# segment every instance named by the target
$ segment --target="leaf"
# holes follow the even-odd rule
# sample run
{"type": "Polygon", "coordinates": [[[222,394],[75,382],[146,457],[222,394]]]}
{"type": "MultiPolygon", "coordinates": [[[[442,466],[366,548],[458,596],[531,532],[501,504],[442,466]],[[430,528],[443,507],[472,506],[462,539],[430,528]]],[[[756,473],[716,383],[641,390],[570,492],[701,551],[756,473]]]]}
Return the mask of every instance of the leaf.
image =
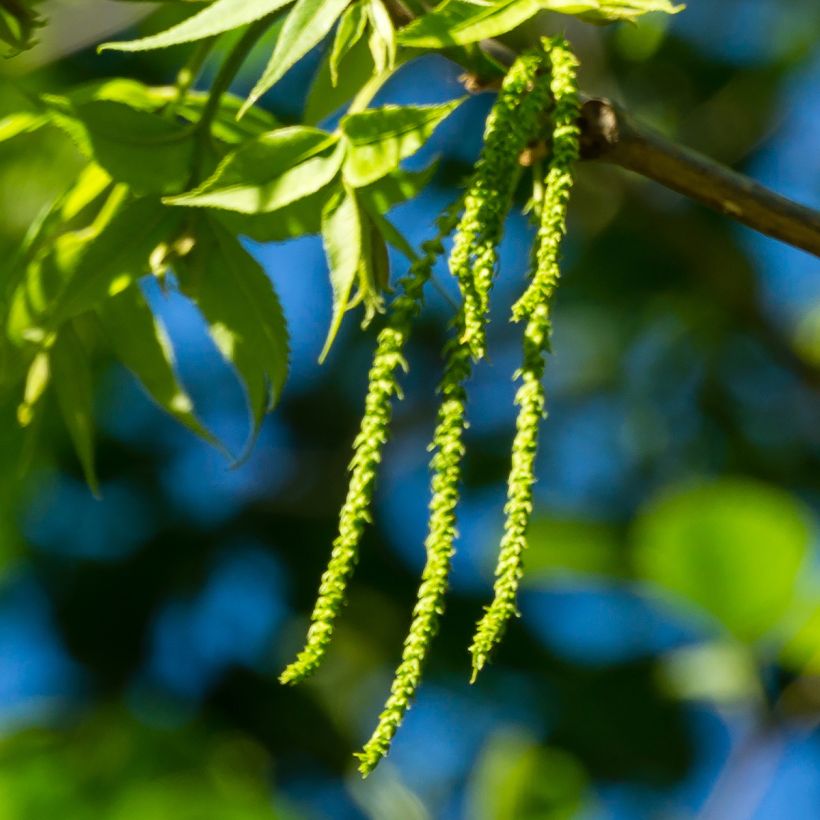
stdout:
{"type": "Polygon", "coordinates": [[[153,314],[142,293],[139,284],[134,283],[118,294],[98,305],[97,312],[107,340],[119,361],[133,373],[154,401],[164,410],[190,430],[211,444],[217,443],[213,435],[204,427],[196,416],[190,397],[180,384],[175,371],[173,351],[164,327],[153,314]]]}
{"type": "Polygon", "coordinates": [[[335,199],[331,201],[322,216],[322,236],[333,294],[333,313],[330,327],[319,359],[320,363],[324,361],[339,330],[344,313],[351,307],[351,293],[358,274],[362,257],[363,239],[362,220],[355,192],[346,187],[335,199]]]}
{"type": "Polygon", "coordinates": [[[253,428],[249,443],[254,440],[265,413],[272,409],[280,396],[288,371],[288,335],[284,314],[270,279],[237,239],[215,220],[206,217],[199,225],[193,250],[176,265],[181,288],[195,303],[208,323],[213,340],[225,359],[233,366],[240,377],[247,393],[253,428]]]}
{"type": "Polygon", "coordinates": [[[245,104],[240,112],[240,116],[283,77],[285,73],[324,38],[351,0],[298,0],[286,19],[272,56],[260,79],[252,90],[245,104]]]}
{"type": "MultiPolygon", "coordinates": [[[[663,12],[669,14],[677,14],[686,7],[682,4],[675,4],[667,0],[599,0],[600,8],[594,9],[587,12],[564,12],[578,14],[581,18],[590,22],[607,23],[622,20],[632,20],[649,12],[663,12]]],[[[560,0],[542,0],[542,5],[549,9],[560,0]]]]}
{"type": "MultiPolygon", "coordinates": [[[[478,4],[469,0],[446,0],[431,12],[417,19],[398,33],[399,45],[417,48],[441,48],[471,43],[499,36],[513,30],[536,14],[542,7],[538,0],[508,0],[485,4],[478,4]]],[[[573,4],[592,9],[598,6],[597,0],[590,0],[590,2],[573,4]]]]}
{"type": "Polygon", "coordinates": [[[38,405],[45,394],[51,379],[51,368],[49,352],[45,350],[40,350],[35,355],[27,371],[23,400],[17,410],[17,421],[21,427],[27,427],[32,423],[38,405]]]}
{"type": "Polygon", "coordinates": [[[346,181],[355,187],[365,186],[396,169],[402,159],[413,154],[428,140],[440,123],[450,115],[467,98],[461,98],[444,104],[421,106],[399,106],[391,105],[347,115],[341,120],[341,130],[349,144],[343,171],[346,181]]]}
{"type": "Polygon", "coordinates": [[[51,248],[47,248],[34,259],[13,295],[8,326],[9,336],[17,345],[29,341],[40,343],[65,320],[93,307],[106,298],[120,292],[149,270],[149,258],[158,246],[173,239],[182,225],[182,213],[164,207],[155,198],[141,198],[121,204],[115,198],[110,206],[113,215],[104,211],[98,219],[100,224],[59,236],[51,248]]]}
{"type": "Polygon", "coordinates": [[[433,177],[438,167],[438,162],[434,161],[421,171],[409,171],[399,168],[387,174],[369,185],[358,189],[358,195],[361,203],[368,211],[382,214],[386,213],[394,207],[418,196],[429,183],[433,177]]]}
{"type": "Polygon", "coordinates": [[[396,32],[391,17],[381,0],[369,0],[367,8],[368,16],[371,22],[372,30],[369,40],[369,46],[374,59],[375,69],[379,73],[392,68],[395,64],[397,48],[396,32]]]}
{"type": "Polygon", "coordinates": [[[741,640],[755,641],[774,629],[791,604],[798,575],[807,556],[811,539],[810,515],[793,497],[777,489],[750,481],[723,480],[672,489],[650,504],[638,520],[634,537],[636,567],[640,576],[661,588],[700,607],[718,620],[741,640]]]}
{"type": "Polygon", "coordinates": [[[193,134],[190,128],[151,112],[133,108],[121,102],[99,99],[78,103],[66,98],[45,97],[54,122],[70,136],[82,153],[99,164],[117,181],[125,183],[136,193],[176,193],[184,188],[191,173],[194,148],[193,134]]]}
{"type": "Polygon", "coordinates": [[[20,135],[33,132],[49,123],[49,117],[45,114],[26,111],[21,111],[10,114],[0,119],[0,143],[20,135]]]}
{"type": "Polygon", "coordinates": [[[338,86],[339,66],[343,59],[362,37],[366,28],[367,18],[362,2],[355,2],[345,10],[340,19],[333,45],[328,58],[328,66],[332,87],[338,86]]]}
{"type": "Polygon", "coordinates": [[[79,338],[71,325],[66,325],[61,330],[56,342],[50,352],[52,379],[62,415],[82,466],[86,481],[94,494],[99,497],[99,488],[94,463],[93,438],[93,398],[91,376],[87,355],[83,348],[79,338]]]}
{"type": "Polygon", "coordinates": [[[342,56],[337,71],[344,81],[334,84],[330,67],[331,53],[325,56],[316,73],[308,93],[303,116],[304,124],[315,125],[341,109],[368,83],[375,71],[372,55],[367,42],[361,38],[342,56]]]}
{"type": "Polygon", "coordinates": [[[132,41],[104,43],[97,50],[115,50],[131,52],[159,49],[212,37],[256,21],[288,5],[292,0],[217,0],[197,13],[169,29],[158,34],[132,41]]]}
{"type": "Polygon", "coordinates": [[[321,232],[321,214],[328,201],[339,191],[339,182],[335,180],[316,192],[268,213],[254,214],[245,214],[228,211],[215,211],[213,215],[233,233],[247,236],[259,242],[277,242],[321,232]]]}
{"type": "Polygon", "coordinates": [[[336,148],[337,138],[317,129],[300,126],[293,126],[270,132],[244,144],[227,156],[209,179],[194,191],[165,199],[167,204],[189,207],[210,207],[250,214],[265,213],[279,209],[315,192],[329,183],[338,172],[343,158],[343,151],[336,148]]]}

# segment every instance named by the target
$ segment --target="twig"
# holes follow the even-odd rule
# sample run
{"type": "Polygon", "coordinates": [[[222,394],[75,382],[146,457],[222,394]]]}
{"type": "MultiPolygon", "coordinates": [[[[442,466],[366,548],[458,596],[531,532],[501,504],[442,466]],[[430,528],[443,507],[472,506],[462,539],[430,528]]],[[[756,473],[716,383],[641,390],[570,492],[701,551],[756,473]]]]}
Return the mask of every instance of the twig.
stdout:
{"type": "Polygon", "coordinates": [[[820,257],[820,212],[786,199],[756,182],[692,150],[677,144],[646,127],[637,125],[627,113],[606,99],[589,99],[582,108],[582,154],[585,159],[596,159],[615,164],[642,175],[724,214],[768,236],[775,238],[820,257]]]}

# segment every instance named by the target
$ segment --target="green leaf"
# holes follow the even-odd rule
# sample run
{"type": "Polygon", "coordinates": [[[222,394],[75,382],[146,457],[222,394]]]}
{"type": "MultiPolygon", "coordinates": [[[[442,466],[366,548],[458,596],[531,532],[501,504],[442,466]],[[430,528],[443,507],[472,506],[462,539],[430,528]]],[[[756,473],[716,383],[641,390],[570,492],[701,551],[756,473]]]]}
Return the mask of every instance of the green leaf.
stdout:
{"type": "Polygon", "coordinates": [[[117,181],[125,183],[136,193],[176,193],[184,188],[191,173],[194,148],[194,139],[190,128],[151,112],[137,109],[123,103],[104,99],[95,99],[88,102],[76,102],[62,97],[45,97],[53,121],[66,131],[82,152],[101,166],[117,181]]]}
{"type": "Polygon", "coordinates": [[[26,111],[21,111],[10,114],[0,119],[0,143],[20,135],[33,132],[49,123],[49,117],[45,114],[26,111]]]}
{"type": "Polygon", "coordinates": [[[212,37],[256,21],[288,5],[292,0],[216,0],[201,11],[169,29],[158,34],[132,41],[104,43],[98,50],[115,50],[131,52],[159,49],[212,37]]]}
{"type": "Polygon", "coordinates": [[[372,30],[369,40],[370,49],[373,56],[377,72],[382,72],[393,67],[396,59],[397,45],[396,31],[389,13],[381,0],[369,0],[367,8],[368,16],[371,22],[372,30]]]}
{"type": "Polygon", "coordinates": [[[83,348],[79,338],[71,325],[66,325],[62,329],[50,352],[52,379],[62,415],[82,466],[86,481],[94,494],[99,496],[99,488],[94,463],[93,432],[93,397],[91,376],[87,354],[83,348]]]}
{"type": "Polygon", "coordinates": [[[199,225],[193,250],[176,264],[180,285],[184,293],[195,302],[208,324],[216,346],[240,376],[247,393],[253,427],[250,442],[254,440],[265,413],[272,409],[280,396],[288,371],[288,335],[284,314],[270,279],[237,239],[215,220],[206,218],[199,225]]]}
{"type": "Polygon", "coordinates": [[[341,109],[353,99],[360,90],[368,84],[375,71],[372,55],[366,40],[360,39],[342,57],[337,70],[343,81],[334,84],[330,66],[331,54],[327,54],[322,61],[315,75],[307,96],[303,118],[304,124],[315,125],[341,109]]]}
{"type": "Polygon", "coordinates": [[[190,430],[211,444],[217,443],[213,436],[196,417],[191,399],[179,382],[175,371],[173,351],[164,327],[153,314],[142,293],[139,284],[134,283],[118,294],[98,305],[97,312],[107,341],[117,357],[139,380],[147,392],[159,406],[190,430]]]}
{"type": "Polygon", "coordinates": [[[413,154],[428,140],[440,123],[450,115],[467,98],[461,98],[444,104],[421,106],[387,106],[346,115],[341,121],[341,129],[349,145],[343,171],[346,181],[355,187],[368,185],[396,169],[402,159],[413,154]]]}
{"type": "MultiPolygon", "coordinates": [[[[597,23],[607,23],[622,20],[633,20],[649,12],[663,12],[669,14],[677,14],[686,7],[682,4],[675,4],[667,0],[600,0],[598,8],[589,11],[573,12],[563,12],[576,14],[585,20],[597,23]]],[[[555,2],[560,4],[560,0],[541,0],[543,6],[549,10],[555,2]]],[[[553,10],[564,11],[559,8],[553,10]]]]}
{"type": "MultiPolygon", "coordinates": [[[[484,4],[480,4],[466,0],[446,0],[431,12],[419,18],[399,32],[398,40],[401,45],[417,48],[443,48],[471,43],[499,36],[513,30],[536,14],[542,7],[538,0],[509,0],[484,4]]],[[[594,8],[599,4],[592,2],[574,4],[594,8]]]]}
{"type": "Polygon", "coordinates": [[[209,179],[194,191],[165,199],[166,203],[186,207],[209,207],[249,214],[265,213],[279,209],[315,192],[329,183],[338,172],[343,158],[343,150],[336,144],[337,138],[317,129],[300,126],[293,126],[270,132],[244,144],[227,156],[209,179]]]}
{"type": "Polygon", "coordinates": [[[382,214],[386,213],[394,207],[418,196],[427,186],[433,177],[438,167],[438,162],[434,161],[424,169],[420,171],[408,171],[400,168],[390,172],[376,181],[364,187],[358,189],[358,195],[361,203],[368,211],[382,214]]]}
{"type": "Polygon", "coordinates": [[[633,20],[640,15],[654,11],[676,13],[685,7],[663,0],[505,0],[501,2],[479,3],[472,0],[446,0],[431,12],[419,18],[400,31],[398,39],[401,45],[419,48],[443,48],[471,43],[507,34],[528,20],[541,10],[576,16],[592,22],[602,23],[624,19],[633,20]]]}
{"type": "Polygon", "coordinates": [[[247,236],[259,242],[278,242],[306,235],[319,234],[321,230],[321,214],[328,201],[338,192],[340,186],[336,179],[316,192],[269,213],[253,214],[246,214],[228,211],[215,211],[213,215],[233,233],[247,236]]]}
{"type": "Polygon", "coordinates": [[[17,410],[17,420],[21,427],[28,427],[34,419],[36,409],[46,392],[51,379],[51,367],[49,351],[40,349],[35,355],[27,371],[23,399],[17,410]]]}
{"type": "Polygon", "coordinates": [[[670,490],[650,504],[639,519],[634,536],[636,569],[641,577],[663,589],[698,606],[716,618],[737,637],[746,641],[755,641],[773,630],[789,608],[795,592],[796,581],[808,554],[812,534],[809,514],[797,500],[780,490],[750,481],[722,480],[670,490]]]}
{"type": "Polygon", "coordinates": [[[322,216],[322,236],[333,294],[333,311],[331,323],[319,360],[323,362],[327,355],[338,332],[345,312],[351,307],[351,297],[353,286],[356,281],[362,257],[363,243],[363,232],[362,219],[355,192],[346,187],[335,199],[331,201],[322,216]]]}
{"type": "Polygon", "coordinates": [[[51,247],[47,247],[34,259],[13,295],[8,326],[9,337],[19,345],[26,341],[41,343],[64,321],[95,306],[106,298],[122,291],[150,269],[149,259],[156,248],[174,239],[182,224],[182,213],[164,207],[155,198],[145,198],[124,202],[112,195],[107,207],[100,215],[96,224],[84,229],[59,236],[51,247]]]}
{"type": "Polygon", "coordinates": [[[362,2],[355,2],[345,10],[340,19],[331,51],[328,58],[328,64],[331,83],[334,87],[338,85],[339,71],[340,64],[344,58],[362,37],[366,28],[367,18],[362,2]]]}
{"type": "Polygon", "coordinates": [[[284,75],[293,66],[325,37],[351,0],[298,0],[286,19],[272,56],[260,79],[252,90],[243,108],[240,112],[240,116],[266,92],[276,84],[284,75]]]}

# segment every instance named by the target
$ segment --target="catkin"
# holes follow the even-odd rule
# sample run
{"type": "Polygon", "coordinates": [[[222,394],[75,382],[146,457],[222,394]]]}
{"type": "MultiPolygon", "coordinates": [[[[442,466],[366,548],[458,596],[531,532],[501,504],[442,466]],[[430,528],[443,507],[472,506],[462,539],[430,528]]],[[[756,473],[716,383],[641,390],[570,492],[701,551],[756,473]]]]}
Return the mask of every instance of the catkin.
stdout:
{"type": "Polygon", "coordinates": [[[394,677],[390,694],[375,730],[358,756],[362,775],[367,776],[386,754],[420,683],[423,664],[443,611],[456,532],[456,510],[464,451],[463,436],[466,425],[466,392],[464,386],[472,371],[472,360],[482,357],[490,291],[497,264],[497,249],[516,183],[520,154],[538,134],[551,94],[542,51],[533,51],[521,56],[511,68],[487,120],[483,148],[465,197],[465,209],[458,226],[449,262],[451,271],[459,283],[464,304],[454,324],[456,335],[445,348],[445,370],[440,387],[442,398],[432,444],[430,517],[425,545],[427,559],[402,656],[394,677]]]}
{"type": "Polygon", "coordinates": [[[393,738],[414,696],[421,678],[423,664],[443,610],[456,531],[456,511],[464,450],[463,436],[466,425],[466,391],[464,386],[472,371],[471,350],[461,339],[463,332],[463,313],[460,312],[454,323],[455,335],[445,348],[445,369],[440,385],[441,402],[432,443],[430,516],[425,546],[427,557],[409,631],[404,643],[402,658],[394,677],[390,694],[375,731],[358,755],[362,775],[367,776],[387,753],[393,738]]]}
{"type": "Polygon", "coordinates": [[[459,283],[464,305],[464,340],[469,346],[475,361],[483,358],[490,292],[497,265],[497,250],[520,170],[519,156],[540,134],[550,99],[549,75],[544,71],[543,51],[533,50],[519,57],[507,74],[486,123],[483,148],[467,189],[464,212],[458,226],[449,262],[451,272],[459,283]]]}
{"type": "Polygon", "coordinates": [[[370,521],[370,512],[377,471],[383,448],[389,436],[389,425],[392,413],[392,396],[401,394],[398,384],[399,370],[408,370],[403,353],[412,325],[421,308],[422,293],[437,258],[444,253],[443,238],[451,232],[457,220],[455,209],[446,209],[438,221],[438,237],[422,244],[423,253],[412,265],[407,275],[400,280],[397,295],[390,307],[386,326],[380,332],[370,372],[364,412],[359,431],[353,445],[354,453],[349,467],[350,477],[348,491],[339,515],[339,532],[333,543],[330,560],[322,577],[305,645],[296,658],[280,675],[281,683],[296,683],[308,676],[319,666],[332,636],[335,620],[345,601],[347,583],[354,569],[358,556],[358,546],[365,528],[370,521]]]}
{"type": "Polygon", "coordinates": [[[573,180],[572,171],[579,149],[579,97],[576,84],[577,61],[564,38],[554,38],[543,43],[552,63],[551,89],[554,100],[552,153],[547,174],[537,239],[536,266],[530,285],[512,310],[514,321],[527,320],[523,343],[523,364],[517,376],[522,380],[515,399],[519,409],[513,446],[505,513],[506,517],[495,576],[494,599],[479,622],[470,648],[474,680],[502,635],[508,620],[517,614],[516,597],[523,571],[522,558],[527,545],[526,534],[533,507],[532,489],[540,423],[545,413],[545,395],[542,381],[550,335],[550,303],[560,275],[558,260],[560,245],[566,230],[566,211],[573,180]]]}

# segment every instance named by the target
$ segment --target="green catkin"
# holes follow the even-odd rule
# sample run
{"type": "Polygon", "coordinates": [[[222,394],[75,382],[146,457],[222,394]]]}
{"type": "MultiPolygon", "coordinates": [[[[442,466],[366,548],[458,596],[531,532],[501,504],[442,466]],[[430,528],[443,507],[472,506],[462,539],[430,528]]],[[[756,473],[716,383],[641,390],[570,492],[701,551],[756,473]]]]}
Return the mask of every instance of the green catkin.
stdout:
{"type": "Polygon", "coordinates": [[[414,696],[421,678],[423,664],[443,610],[456,531],[456,511],[464,450],[463,436],[466,428],[466,395],[465,384],[471,375],[472,357],[470,348],[462,340],[465,319],[461,310],[454,323],[455,334],[444,349],[445,369],[440,385],[441,402],[432,443],[430,516],[425,546],[427,557],[409,631],[404,643],[402,658],[394,676],[391,692],[374,733],[357,756],[360,761],[359,771],[366,777],[387,753],[393,738],[414,696]]]}
{"type": "Polygon", "coordinates": [[[358,559],[358,548],[364,529],[370,521],[370,510],[377,471],[383,447],[389,437],[389,425],[392,413],[392,396],[401,394],[398,384],[399,371],[408,369],[402,352],[410,334],[413,321],[420,312],[423,288],[430,277],[436,260],[444,251],[443,240],[456,225],[458,209],[449,207],[438,219],[438,237],[422,245],[423,254],[412,264],[408,274],[398,282],[398,294],[391,304],[386,325],[380,332],[370,372],[364,412],[359,432],[353,444],[354,454],[349,467],[350,477],[348,492],[339,516],[339,533],[334,541],[329,563],[322,577],[305,645],[296,658],[280,675],[281,683],[297,683],[315,671],[322,659],[331,639],[336,618],[344,603],[347,583],[358,559]]]}
{"type": "Polygon", "coordinates": [[[536,266],[530,285],[512,310],[514,321],[527,320],[523,343],[523,364],[517,376],[522,380],[515,399],[519,409],[513,446],[505,510],[506,518],[495,576],[494,599],[477,626],[471,648],[474,680],[502,635],[508,620],[517,614],[516,601],[518,586],[523,573],[522,558],[527,545],[526,534],[533,507],[532,492],[539,426],[545,414],[545,394],[542,382],[550,336],[550,303],[560,275],[558,260],[560,244],[566,230],[566,211],[573,180],[572,169],[578,157],[580,132],[577,124],[580,106],[576,82],[577,61],[564,38],[555,38],[544,43],[552,64],[551,88],[554,101],[552,154],[546,179],[537,241],[536,266]]]}
{"type": "Polygon", "coordinates": [[[472,372],[472,360],[482,357],[490,291],[497,263],[497,251],[518,175],[519,155],[540,132],[544,113],[550,101],[550,85],[544,69],[544,52],[534,51],[523,55],[511,68],[486,123],[483,149],[465,196],[465,210],[459,222],[449,262],[451,271],[459,283],[464,304],[454,323],[455,334],[445,349],[445,371],[439,388],[442,398],[432,443],[430,516],[425,547],[427,558],[402,657],[391,686],[391,691],[375,731],[358,756],[362,775],[367,776],[385,756],[420,683],[423,665],[443,610],[456,534],[456,511],[464,450],[463,437],[466,426],[466,383],[472,372]]]}
{"type": "Polygon", "coordinates": [[[485,351],[485,333],[491,287],[497,265],[497,250],[520,170],[519,156],[529,144],[539,136],[550,100],[550,86],[542,50],[533,50],[519,57],[507,74],[486,123],[483,148],[465,195],[465,210],[459,223],[449,262],[451,273],[459,281],[464,307],[464,341],[469,345],[475,361],[481,359],[485,351]]]}

